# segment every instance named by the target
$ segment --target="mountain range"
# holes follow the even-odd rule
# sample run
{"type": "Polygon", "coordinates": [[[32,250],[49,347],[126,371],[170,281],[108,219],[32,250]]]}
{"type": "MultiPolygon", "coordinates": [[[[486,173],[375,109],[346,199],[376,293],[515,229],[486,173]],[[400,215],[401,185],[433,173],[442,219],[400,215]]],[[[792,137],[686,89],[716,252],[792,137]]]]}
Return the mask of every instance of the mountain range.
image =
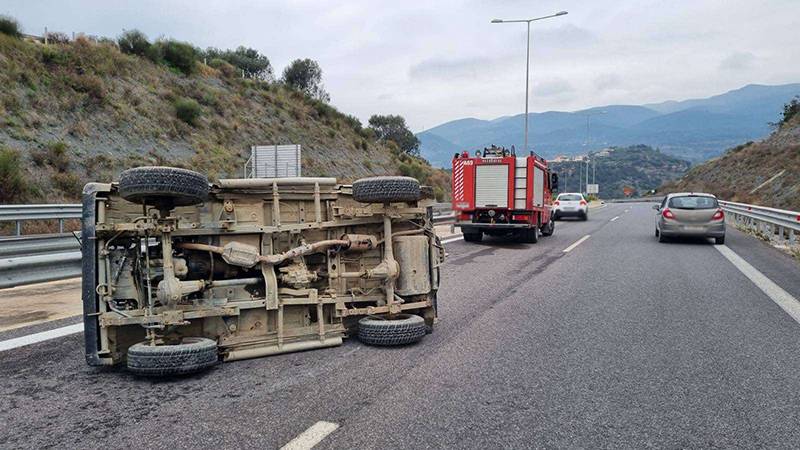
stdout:
{"type": "MultiPolygon", "coordinates": [[[[665,153],[698,163],[721,154],[727,149],[746,141],[759,139],[770,133],[770,123],[777,121],[784,104],[800,93],[800,83],[771,86],[751,84],[713,97],[639,105],[608,105],[571,112],[552,111],[529,114],[529,141],[533,150],[547,158],[563,154],[574,155],[613,146],[647,145],[659,149],[665,153]]],[[[417,134],[421,142],[421,154],[435,166],[449,167],[454,152],[471,151],[493,144],[509,147],[513,145],[521,147],[524,140],[524,114],[488,120],[465,118],[445,123],[417,134]]]]}

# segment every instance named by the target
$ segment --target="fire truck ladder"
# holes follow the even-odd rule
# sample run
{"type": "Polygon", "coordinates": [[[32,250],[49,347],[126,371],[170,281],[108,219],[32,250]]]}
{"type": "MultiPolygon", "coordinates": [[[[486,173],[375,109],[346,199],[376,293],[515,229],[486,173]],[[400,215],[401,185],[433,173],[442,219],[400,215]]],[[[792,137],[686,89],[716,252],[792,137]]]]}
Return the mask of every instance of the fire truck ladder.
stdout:
{"type": "Polygon", "coordinates": [[[516,161],[514,185],[514,209],[525,209],[526,205],[527,183],[527,157],[516,157],[516,161]]]}

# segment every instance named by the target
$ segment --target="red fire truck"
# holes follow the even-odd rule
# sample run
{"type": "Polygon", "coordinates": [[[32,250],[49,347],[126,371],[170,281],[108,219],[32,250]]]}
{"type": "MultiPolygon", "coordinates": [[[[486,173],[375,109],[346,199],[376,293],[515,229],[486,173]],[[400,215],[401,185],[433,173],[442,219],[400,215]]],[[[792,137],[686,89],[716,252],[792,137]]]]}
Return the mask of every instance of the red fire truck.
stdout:
{"type": "Polygon", "coordinates": [[[452,178],[452,208],[456,216],[456,226],[461,228],[466,242],[479,242],[483,235],[513,235],[524,242],[537,243],[540,235],[546,236],[553,235],[555,224],[551,213],[552,203],[551,191],[557,189],[558,174],[551,174],[546,161],[532,152],[525,156],[516,156],[513,146],[511,150],[494,146],[477,151],[473,157],[466,152],[454,155],[452,178]]]}

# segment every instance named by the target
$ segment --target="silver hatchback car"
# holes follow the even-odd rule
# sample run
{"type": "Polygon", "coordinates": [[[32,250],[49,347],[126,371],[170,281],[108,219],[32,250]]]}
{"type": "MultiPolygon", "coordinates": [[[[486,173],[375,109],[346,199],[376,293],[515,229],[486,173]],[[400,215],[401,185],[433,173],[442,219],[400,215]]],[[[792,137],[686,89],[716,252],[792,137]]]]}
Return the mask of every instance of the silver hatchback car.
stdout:
{"type": "Polygon", "coordinates": [[[653,207],[657,212],[655,223],[655,234],[661,243],[672,237],[699,237],[714,238],[717,245],[722,245],[725,241],[725,215],[714,195],[703,193],[674,193],[666,196],[661,204],[653,207]]]}

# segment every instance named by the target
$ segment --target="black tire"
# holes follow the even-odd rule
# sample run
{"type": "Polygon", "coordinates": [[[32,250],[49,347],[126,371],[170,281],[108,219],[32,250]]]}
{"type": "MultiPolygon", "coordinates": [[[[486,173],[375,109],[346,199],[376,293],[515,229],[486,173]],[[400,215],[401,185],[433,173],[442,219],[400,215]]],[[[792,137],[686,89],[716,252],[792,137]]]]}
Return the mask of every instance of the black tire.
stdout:
{"type": "Polygon", "coordinates": [[[584,213],[581,218],[582,221],[587,221],[588,219],[588,212],[586,213],[584,213]]]}
{"type": "Polygon", "coordinates": [[[358,337],[360,341],[368,345],[385,346],[394,346],[410,344],[417,342],[425,336],[427,329],[424,319],[420,316],[408,314],[399,314],[395,318],[391,319],[373,316],[364,317],[358,321],[358,337]]]}
{"type": "Polygon", "coordinates": [[[135,344],[128,349],[127,358],[127,369],[136,375],[157,377],[183,375],[194,373],[210,368],[218,363],[218,351],[216,341],[207,338],[189,337],[183,339],[181,343],[176,345],[161,345],[151,346],[148,341],[135,344]]]}
{"type": "Polygon", "coordinates": [[[482,240],[482,232],[478,231],[480,232],[474,233],[464,233],[463,236],[464,237],[464,241],[469,242],[481,242],[482,240]]]}
{"type": "Polygon", "coordinates": [[[715,245],[724,245],[725,243],[725,236],[721,236],[723,237],[716,237],[715,240],[715,245]]]}
{"type": "Polygon", "coordinates": [[[550,220],[546,226],[542,228],[542,236],[551,236],[554,232],[555,226],[555,222],[553,216],[552,218],[552,215],[550,220]]]}
{"type": "Polygon", "coordinates": [[[663,233],[659,233],[658,238],[658,242],[663,243],[667,242],[668,240],[668,239],[663,233]]]}
{"type": "Polygon", "coordinates": [[[658,237],[659,237],[659,231],[656,227],[655,232],[655,236],[658,237]]]}
{"type": "Polygon", "coordinates": [[[391,176],[382,176],[378,177],[365,178],[355,181],[352,186],[353,192],[353,198],[357,201],[363,203],[384,203],[407,202],[415,202],[419,200],[421,196],[421,191],[419,181],[411,177],[391,176]]]}
{"type": "Polygon", "coordinates": [[[527,229],[520,232],[520,236],[522,241],[526,243],[531,243],[535,244],[539,242],[538,241],[539,235],[537,226],[532,228],[527,229]]]}
{"type": "Polygon", "coordinates": [[[151,167],[141,167],[129,169],[122,172],[119,182],[119,193],[121,197],[128,201],[139,204],[175,206],[184,206],[202,203],[207,200],[209,189],[209,183],[206,176],[190,170],[170,167],[155,166],[151,167]]]}

